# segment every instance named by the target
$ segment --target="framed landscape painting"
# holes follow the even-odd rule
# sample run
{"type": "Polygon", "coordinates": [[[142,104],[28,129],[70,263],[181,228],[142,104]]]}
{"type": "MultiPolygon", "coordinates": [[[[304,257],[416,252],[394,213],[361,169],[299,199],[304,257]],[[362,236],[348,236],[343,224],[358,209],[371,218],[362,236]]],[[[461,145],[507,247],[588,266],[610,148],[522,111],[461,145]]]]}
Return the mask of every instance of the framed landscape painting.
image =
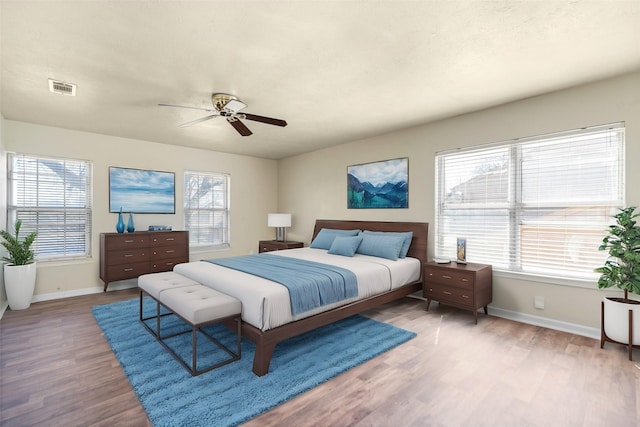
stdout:
{"type": "Polygon", "coordinates": [[[348,166],[347,171],[347,208],[352,209],[381,208],[408,208],[408,158],[395,159],[348,166]]]}
{"type": "Polygon", "coordinates": [[[109,167],[109,212],[113,213],[120,212],[144,213],[163,214],[175,214],[175,174],[170,172],[114,167],[109,167]]]}

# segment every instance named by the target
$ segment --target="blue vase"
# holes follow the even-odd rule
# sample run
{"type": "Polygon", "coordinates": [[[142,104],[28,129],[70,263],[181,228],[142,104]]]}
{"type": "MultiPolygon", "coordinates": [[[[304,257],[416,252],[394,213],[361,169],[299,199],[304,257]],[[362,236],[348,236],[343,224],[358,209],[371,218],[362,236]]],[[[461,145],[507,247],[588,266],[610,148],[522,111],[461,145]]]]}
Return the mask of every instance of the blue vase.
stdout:
{"type": "Polygon", "coordinates": [[[127,230],[129,232],[134,232],[135,230],[133,218],[132,213],[130,212],[128,221],[127,230]]]}
{"type": "Polygon", "coordinates": [[[118,221],[116,227],[116,231],[119,233],[123,233],[125,228],[125,226],[122,214],[122,207],[118,215],[118,221]]]}

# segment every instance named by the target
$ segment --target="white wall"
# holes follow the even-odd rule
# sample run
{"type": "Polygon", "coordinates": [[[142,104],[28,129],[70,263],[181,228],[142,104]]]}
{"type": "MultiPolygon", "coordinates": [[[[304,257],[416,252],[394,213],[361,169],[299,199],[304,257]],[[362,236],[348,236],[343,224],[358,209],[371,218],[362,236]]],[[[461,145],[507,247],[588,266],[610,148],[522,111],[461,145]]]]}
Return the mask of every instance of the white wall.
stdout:
{"type": "MultiPolygon", "coordinates": [[[[295,222],[288,233],[289,238],[309,242],[315,218],[344,219],[425,221],[434,224],[434,185],[435,153],[447,149],[470,146],[620,121],[626,121],[627,161],[627,205],[640,205],[640,168],[635,167],[640,155],[640,72],[629,75],[525,100],[437,122],[281,160],[279,164],[279,209],[293,213],[295,222]],[[351,210],[346,208],[346,170],[348,165],[395,158],[409,157],[409,209],[389,209],[351,210]]],[[[494,273],[492,312],[513,317],[523,316],[533,321],[552,321],[557,326],[567,321],[572,326],[584,327],[592,334],[599,325],[600,302],[605,292],[597,290],[596,283],[588,284],[588,288],[555,284],[542,278],[531,280],[514,279],[494,273]],[[545,297],[545,310],[533,308],[533,299],[536,295],[545,297]]],[[[433,235],[429,240],[429,254],[433,255],[433,235]]]]}
{"type": "MultiPolygon", "coordinates": [[[[3,141],[6,151],[57,157],[91,160],[93,167],[93,190],[92,258],[82,261],[38,263],[37,279],[34,301],[102,290],[103,283],[99,280],[99,233],[104,232],[114,232],[118,214],[110,214],[108,206],[108,167],[114,166],[171,171],[176,173],[176,215],[162,215],[140,214],[134,215],[136,230],[146,230],[149,225],[156,224],[171,225],[175,231],[184,229],[182,201],[183,193],[183,174],[185,170],[222,172],[231,174],[231,249],[218,252],[191,252],[191,260],[247,254],[258,249],[258,240],[272,238],[273,230],[268,228],[266,223],[267,213],[277,211],[277,161],[128,139],[13,121],[5,120],[3,141]]],[[[108,289],[118,289],[118,285],[128,286],[135,285],[135,280],[111,285],[108,289]]],[[[6,212],[6,204],[0,211],[6,212]]]]}

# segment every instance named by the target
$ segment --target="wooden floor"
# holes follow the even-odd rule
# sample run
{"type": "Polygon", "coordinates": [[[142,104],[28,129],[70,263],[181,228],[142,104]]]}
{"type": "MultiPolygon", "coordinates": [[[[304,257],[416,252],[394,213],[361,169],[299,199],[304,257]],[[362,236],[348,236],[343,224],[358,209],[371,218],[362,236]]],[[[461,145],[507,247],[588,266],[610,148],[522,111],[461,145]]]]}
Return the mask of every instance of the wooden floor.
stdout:
{"type": "MultiPolygon", "coordinates": [[[[502,426],[640,426],[640,362],[629,362],[625,348],[607,343],[603,351],[596,340],[482,315],[475,326],[470,313],[432,304],[432,311],[425,312],[423,302],[411,297],[365,313],[371,317],[417,332],[416,338],[248,422],[246,426],[502,426]]],[[[129,383],[90,312],[92,306],[138,296],[134,289],[33,304],[28,310],[6,312],[0,323],[0,426],[146,426],[150,424],[129,383]]],[[[634,358],[640,361],[640,351],[634,349],[634,358]]]]}

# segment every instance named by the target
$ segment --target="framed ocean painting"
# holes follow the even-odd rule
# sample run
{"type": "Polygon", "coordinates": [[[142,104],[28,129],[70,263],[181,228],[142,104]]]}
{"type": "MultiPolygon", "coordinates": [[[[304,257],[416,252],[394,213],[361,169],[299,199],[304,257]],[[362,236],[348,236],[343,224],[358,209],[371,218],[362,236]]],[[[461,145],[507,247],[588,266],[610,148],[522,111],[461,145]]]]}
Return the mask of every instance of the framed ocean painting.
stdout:
{"type": "Polygon", "coordinates": [[[175,214],[175,174],[171,172],[115,167],[109,167],[109,212],[124,212],[158,214],[175,214]]]}
{"type": "Polygon", "coordinates": [[[381,208],[408,208],[408,157],[362,164],[347,166],[347,208],[352,209],[381,208]]]}

